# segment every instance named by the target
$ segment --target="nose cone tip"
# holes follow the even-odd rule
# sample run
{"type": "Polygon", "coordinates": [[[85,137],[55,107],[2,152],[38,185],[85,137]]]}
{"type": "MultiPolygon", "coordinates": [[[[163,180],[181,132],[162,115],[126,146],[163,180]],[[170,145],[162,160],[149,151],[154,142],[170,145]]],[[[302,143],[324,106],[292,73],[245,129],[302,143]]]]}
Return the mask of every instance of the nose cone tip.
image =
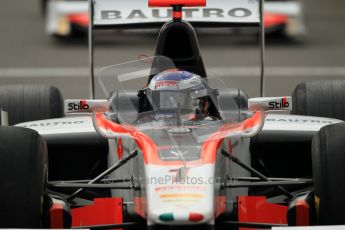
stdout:
{"type": "Polygon", "coordinates": [[[182,215],[174,215],[174,213],[163,213],[158,216],[158,219],[163,222],[184,222],[199,222],[204,220],[204,215],[199,213],[190,213],[186,215],[180,216],[182,215]]]}

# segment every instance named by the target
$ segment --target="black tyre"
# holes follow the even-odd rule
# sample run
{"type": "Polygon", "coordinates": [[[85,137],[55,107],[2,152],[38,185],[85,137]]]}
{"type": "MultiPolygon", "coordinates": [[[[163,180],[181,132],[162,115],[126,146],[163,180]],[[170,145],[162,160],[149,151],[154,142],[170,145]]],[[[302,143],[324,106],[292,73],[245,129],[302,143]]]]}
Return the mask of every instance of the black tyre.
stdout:
{"type": "Polygon", "coordinates": [[[60,92],[57,88],[51,86],[37,85],[13,85],[9,86],[0,86],[0,108],[8,112],[9,116],[9,124],[12,125],[19,123],[28,121],[39,120],[63,117],[64,114],[63,109],[63,98],[60,92]]]}
{"type": "Polygon", "coordinates": [[[340,123],[328,126],[321,129],[314,137],[312,147],[312,156],[313,170],[315,189],[315,199],[317,206],[319,223],[323,225],[341,225],[345,224],[344,216],[345,216],[345,169],[345,123],[340,123]]]}
{"type": "Polygon", "coordinates": [[[45,193],[47,165],[47,150],[45,141],[40,137],[38,133],[32,130],[16,127],[0,127],[0,181],[1,185],[0,194],[0,228],[36,228],[41,227],[41,218],[43,210],[43,197],[45,193]]]}
{"type": "Polygon", "coordinates": [[[299,84],[296,88],[293,93],[293,107],[292,114],[326,117],[335,118],[345,120],[345,80],[328,80],[326,81],[314,81],[306,82],[299,84]]]}

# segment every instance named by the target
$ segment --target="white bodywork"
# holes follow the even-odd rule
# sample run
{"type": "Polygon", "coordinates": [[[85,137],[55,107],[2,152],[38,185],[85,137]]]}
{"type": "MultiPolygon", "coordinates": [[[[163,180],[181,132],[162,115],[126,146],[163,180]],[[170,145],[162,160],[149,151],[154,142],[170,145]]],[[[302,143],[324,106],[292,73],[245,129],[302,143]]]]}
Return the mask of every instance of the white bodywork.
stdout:
{"type": "MultiPolygon", "coordinates": [[[[164,22],[171,17],[171,9],[161,8],[148,8],[147,1],[137,0],[125,1],[103,0],[97,0],[95,6],[95,25],[129,25],[159,22],[164,22]]],[[[255,23],[259,22],[258,0],[253,1],[249,0],[238,3],[238,1],[220,0],[207,1],[207,7],[203,8],[184,8],[184,18],[191,22],[220,22],[255,23]]],[[[46,30],[49,35],[58,35],[65,36],[70,34],[71,30],[71,25],[68,19],[68,15],[73,14],[88,13],[88,1],[75,1],[53,0],[48,0],[47,16],[46,21],[46,30]]],[[[290,35],[294,36],[304,34],[305,30],[303,15],[303,5],[298,1],[276,1],[274,2],[265,2],[265,12],[275,14],[280,14],[287,15],[289,19],[286,32],[290,35]]]]}
{"type": "MultiPolygon", "coordinates": [[[[144,165],[144,174],[139,174],[145,177],[144,185],[141,185],[145,192],[142,194],[146,200],[144,209],[148,225],[161,224],[177,225],[186,224],[197,224],[204,223],[214,225],[216,206],[215,198],[220,185],[215,178],[217,168],[212,164],[195,163],[190,165],[187,164],[188,171],[185,175],[185,180],[177,182],[174,178],[176,177],[176,170],[181,169],[182,165],[160,165],[150,164],[144,165]],[[190,214],[202,216],[202,219],[193,222],[190,219],[190,214]],[[162,215],[173,215],[173,221],[166,221],[162,220],[162,215]]],[[[94,129],[92,119],[90,115],[89,115],[23,123],[16,125],[36,130],[46,139],[48,143],[54,143],[77,142],[83,140],[91,141],[100,138],[94,129]]],[[[298,137],[300,133],[307,132],[312,135],[324,126],[331,124],[342,122],[336,119],[315,117],[274,114],[269,114],[266,118],[266,122],[262,132],[267,132],[288,133],[298,137]]],[[[239,157],[245,157],[250,155],[248,143],[245,139],[238,139],[238,147],[236,147],[233,154],[239,157]]],[[[135,146],[133,140],[124,138],[125,154],[129,153],[135,146]]],[[[113,193],[114,197],[119,195],[128,201],[134,197],[127,192],[119,191],[123,194],[113,193]]],[[[113,164],[118,160],[113,157],[117,155],[112,152],[109,156],[109,165],[113,164]]],[[[131,166],[123,169],[122,175],[131,175],[131,166]]],[[[110,152],[116,150],[116,143],[109,139],[110,147],[110,152]]],[[[241,194],[229,194],[233,197],[245,194],[247,191],[237,191],[241,194]]],[[[233,170],[237,167],[228,165],[224,167],[233,170]]],[[[116,172],[115,176],[121,176],[121,172],[116,172]]],[[[231,173],[227,175],[239,176],[231,173]]]]}
{"type": "MultiPolygon", "coordinates": [[[[22,123],[15,125],[17,126],[29,128],[35,130],[48,140],[68,135],[74,136],[79,135],[86,135],[96,137],[98,136],[94,127],[92,121],[91,115],[86,115],[84,116],[73,116],[65,118],[54,119],[22,123]]],[[[288,115],[282,114],[269,114],[266,118],[265,124],[262,130],[263,131],[297,132],[316,132],[323,127],[327,125],[343,122],[343,121],[337,119],[316,117],[308,116],[288,115]]]]}
{"type": "Polygon", "coordinates": [[[259,110],[270,111],[291,111],[292,109],[292,98],[290,97],[263,97],[259,98],[252,98],[248,100],[248,106],[249,110],[255,111],[259,110]]]}
{"type": "Polygon", "coordinates": [[[215,165],[210,164],[191,167],[188,171],[188,176],[183,183],[179,183],[173,182],[174,175],[170,171],[182,167],[147,165],[145,167],[145,171],[148,182],[146,189],[147,205],[147,217],[148,225],[159,224],[165,224],[167,223],[159,219],[160,215],[171,214],[174,216],[174,220],[168,224],[173,224],[183,225],[192,224],[188,217],[192,213],[201,215],[204,217],[199,223],[213,224],[214,216],[214,187],[212,183],[212,178],[214,178],[215,165]],[[194,180],[199,180],[201,184],[199,184],[194,180]]]}

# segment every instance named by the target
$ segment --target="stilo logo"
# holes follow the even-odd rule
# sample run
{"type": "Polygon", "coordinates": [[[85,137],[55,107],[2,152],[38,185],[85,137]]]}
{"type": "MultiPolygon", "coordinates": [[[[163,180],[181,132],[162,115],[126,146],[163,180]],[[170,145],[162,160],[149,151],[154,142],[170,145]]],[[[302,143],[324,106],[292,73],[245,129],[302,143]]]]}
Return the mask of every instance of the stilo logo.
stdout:
{"type": "Polygon", "coordinates": [[[291,105],[290,104],[285,97],[283,98],[279,101],[275,101],[269,102],[269,109],[280,109],[287,108],[291,105]]]}
{"type": "Polygon", "coordinates": [[[74,102],[73,104],[73,102],[68,104],[68,110],[71,111],[76,111],[87,110],[91,107],[86,103],[86,100],[82,100],[78,102],[74,102]]]}

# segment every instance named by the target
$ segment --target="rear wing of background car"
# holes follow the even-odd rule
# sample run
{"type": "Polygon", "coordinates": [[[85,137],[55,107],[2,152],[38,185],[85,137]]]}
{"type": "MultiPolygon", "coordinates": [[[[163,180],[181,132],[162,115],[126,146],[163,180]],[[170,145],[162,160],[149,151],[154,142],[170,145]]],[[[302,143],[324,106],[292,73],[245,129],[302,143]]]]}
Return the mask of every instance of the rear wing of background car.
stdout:
{"type": "Polygon", "coordinates": [[[173,18],[177,17],[184,20],[207,27],[248,27],[253,26],[260,27],[260,43],[261,84],[260,86],[261,96],[264,96],[264,78],[265,30],[263,21],[264,4],[264,0],[170,0],[149,0],[135,1],[129,0],[125,1],[113,0],[89,0],[89,16],[90,20],[89,27],[89,43],[90,71],[91,75],[90,82],[90,98],[95,99],[95,84],[94,61],[94,29],[102,28],[100,29],[108,28],[112,29],[121,28],[140,27],[160,25],[171,20],[173,18]],[[172,13],[172,18],[169,14],[169,9],[172,13]]]}
{"type": "MultiPolygon", "coordinates": [[[[159,27],[168,20],[172,18],[173,12],[168,3],[164,8],[156,6],[165,6],[156,2],[170,2],[168,1],[153,1],[154,5],[146,0],[135,1],[131,0],[127,1],[101,0],[93,0],[94,15],[93,16],[93,24],[95,28],[111,28],[122,27],[126,28],[159,27]]],[[[196,4],[195,6],[187,6],[182,9],[182,18],[198,27],[204,27],[251,26],[258,26],[260,23],[260,0],[208,0],[205,7],[200,7],[196,4]]]]}

